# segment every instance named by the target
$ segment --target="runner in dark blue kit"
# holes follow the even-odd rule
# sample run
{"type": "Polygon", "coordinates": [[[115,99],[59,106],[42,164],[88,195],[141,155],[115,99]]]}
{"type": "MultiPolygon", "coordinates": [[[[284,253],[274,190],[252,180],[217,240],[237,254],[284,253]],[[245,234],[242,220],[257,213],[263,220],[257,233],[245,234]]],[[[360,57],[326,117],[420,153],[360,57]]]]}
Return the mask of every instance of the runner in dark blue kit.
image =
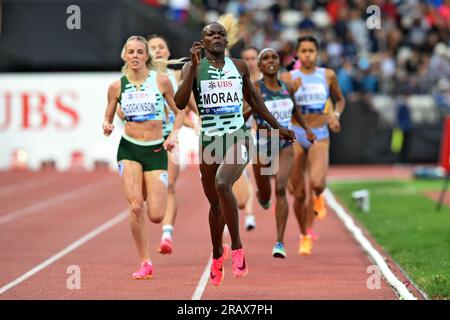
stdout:
{"type": "MultiPolygon", "coordinates": [[[[275,193],[276,197],[275,214],[276,220],[277,240],[272,251],[273,257],[285,258],[286,254],[283,241],[289,210],[286,194],[286,185],[291,171],[293,158],[293,149],[292,142],[281,138],[277,146],[272,143],[270,135],[266,134],[270,127],[264,119],[256,113],[254,113],[254,118],[258,128],[257,133],[257,145],[258,149],[256,162],[253,166],[255,178],[258,188],[257,197],[264,209],[269,207],[271,195],[271,188],[270,179],[273,175],[275,179],[275,193]],[[264,174],[264,168],[268,168],[269,164],[275,170],[272,175],[264,174]]],[[[307,133],[307,138],[310,142],[314,142],[315,136],[305,124],[300,114],[294,106],[293,93],[295,92],[291,86],[278,79],[278,72],[280,69],[280,60],[278,55],[274,49],[270,48],[266,48],[261,50],[258,56],[258,66],[264,77],[254,83],[255,89],[260,92],[268,109],[279,123],[286,128],[291,127],[291,119],[294,118],[298,123],[304,127],[307,133]]],[[[297,219],[300,226],[300,220],[297,214],[297,219]]]]}

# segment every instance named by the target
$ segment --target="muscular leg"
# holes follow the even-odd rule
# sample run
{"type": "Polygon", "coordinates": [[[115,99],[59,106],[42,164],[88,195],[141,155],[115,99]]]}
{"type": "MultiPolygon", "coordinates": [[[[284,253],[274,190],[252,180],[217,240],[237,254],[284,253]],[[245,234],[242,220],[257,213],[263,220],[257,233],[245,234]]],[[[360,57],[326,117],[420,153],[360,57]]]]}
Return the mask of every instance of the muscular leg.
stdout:
{"type": "Polygon", "coordinates": [[[308,166],[307,166],[312,190],[316,196],[320,195],[325,189],[326,184],[325,181],[327,175],[328,169],[328,148],[330,143],[328,139],[319,141],[314,144],[309,148],[308,157],[308,166]]]}
{"type": "Polygon", "coordinates": [[[312,190],[316,196],[320,195],[326,187],[326,177],[328,169],[329,163],[329,140],[328,139],[324,140],[321,140],[310,146],[308,153],[308,163],[307,168],[310,179],[310,183],[312,190]]]}
{"type": "Polygon", "coordinates": [[[168,190],[167,207],[165,215],[163,220],[163,224],[168,224],[172,225],[174,224],[177,212],[177,205],[175,195],[175,185],[178,178],[180,169],[179,165],[173,162],[171,155],[169,155],[168,168],[168,190]]]}
{"type": "Polygon", "coordinates": [[[130,222],[132,233],[141,261],[141,262],[150,261],[149,250],[149,243],[148,228],[145,221],[144,202],[144,196],[142,192],[143,178],[142,167],[139,163],[128,160],[123,160],[123,172],[122,179],[125,192],[130,208],[130,222]]]}
{"type": "Polygon", "coordinates": [[[306,221],[305,226],[306,224],[307,229],[313,228],[313,224],[316,216],[314,210],[314,205],[313,200],[314,198],[309,175],[307,171],[309,169],[305,169],[305,179],[304,186],[306,195],[305,199],[306,221]]]}
{"type": "Polygon", "coordinates": [[[217,259],[221,257],[223,253],[222,242],[222,236],[224,229],[225,225],[225,221],[221,211],[220,205],[219,196],[216,191],[215,184],[215,179],[217,171],[219,164],[205,164],[200,164],[201,180],[204,192],[207,198],[210,205],[209,216],[209,222],[210,232],[213,248],[213,258],[217,259]]]}
{"type": "Polygon", "coordinates": [[[253,192],[254,192],[252,184],[249,177],[246,174],[246,169],[243,173],[239,178],[233,186],[232,190],[235,196],[240,210],[245,209],[245,224],[246,230],[252,230],[255,226],[255,218],[253,215],[253,192]]]}
{"type": "Polygon", "coordinates": [[[248,200],[249,196],[249,192],[248,191],[249,189],[248,184],[250,183],[246,176],[242,174],[233,186],[233,188],[232,189],[237,201],[239,209],[244,209],[248,200]]]}
{"type": "Polygon", "coordinates": [[[247,180],[248,180],[247,186],[248,188],[249,196],[245,206],[245,212],[248,216],[249,215],[253,214],[254,210],[254,190],[253,186],[251,182],[251,170],[247,170],[247,172],[249,176],[247,180]]]}
{"type": "MultiPolygon", "coordinates": [[[[241,175],[247,164],[247,161],[234,161],[235,155],[237,155],[238,159],[243,159],[242,151],[241,147],[243,142],[237,143],[228,149],[224,161],[220,164],[216,174],[215,183],[216,189],[219,196],[220,206],[223,215],[229,230],[232,243],[230,247],[234,250],[242,248],[239,232],[239,220],[237,202],[232,191],[232,187],[241,175]]],[[[246,150],[248,151],[249,141],[245,141],[246,150]]]]}
{"type": "Polygon", "coordinates": [[[326,186],[326,177],[328,169],[329,149],[329,139],[319,141],[310,147],[308,154],[308,161],[307,168],[309,180],[309,187],[311,196],[309,201],[310,207],[308,218],[308,228],[311,228],[314,220],[316,218],[314,206],[314,196],[318,196],[322,193],[326,186]]]}
{"type": "Polygon", "coordinates": [[[302,235],[307,235],[307,214],[306,199],[307,197],[305,179],[306,159],[307,156],[305,150],[298,143],[294,143],[294,155],[291,176],[291,180],[293,189],[294,201],[294,212],[296,217],[299,224],[300,230],[302,235]]]}
{"type": "Polygon", "coordinates": [[[264,175],[261,173],[262,169],[266,167],[266,165],[262,164],[257,160],[257,162],[253,164],[253,169],[255,181],[256,183],[259,200],[263,203],[267,203],[270,201],[271,197],[271,192],[270,175],[264,175]]]}
{"type": "Polygon", "coordinates": [[[163,170],[156,170],[144,172],[144,176],[147,192],[147,206],[148,210],[147,214],[151,222],[156,223],[160,223],[163,219],[166,211],[167,201],[167,171],[163,170]]]}
{"type": "MultiPolygon", "coordinates": [[[[174,224],[177,212],[177,206],[175,194],[175,186],[180,170],[178,162],[174,161],[173,157],[174,155],[168,152],[168,189],[167,206],[162,225],[163,232],[162,239],[168,238],[171,239],[174,224]]],[[[159,250],[164,250],[160,248],[159,250]]]]}
{"type": "Polygon", "coordinates": [[[283,242],[284,235],[288,216],[289,208],[286,193],[287,180],[291,172],[293,160],[293,146],[288,147],[284,148],[280,151],[280,160],[279,170],[276,176],[275,190],[276,198],[276,203],[275,210],[276,216],[277,238],[277,242],[283,242]]]}

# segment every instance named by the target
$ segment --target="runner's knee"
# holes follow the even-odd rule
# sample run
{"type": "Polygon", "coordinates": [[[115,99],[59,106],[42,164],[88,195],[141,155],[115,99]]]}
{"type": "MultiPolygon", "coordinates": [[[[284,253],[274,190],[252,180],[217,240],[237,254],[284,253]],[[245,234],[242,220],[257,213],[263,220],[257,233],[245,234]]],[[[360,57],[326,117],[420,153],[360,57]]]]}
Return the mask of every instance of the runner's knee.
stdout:
{"type": "Polygon", "coordinates": [[[277,198],[282,198],[286,196],[286,188],[285,184],[281,185],[277,185],[276,190],[275,188],[275,193],[277,198]]]}
{"type": "Polygon", "coordinates": [[[152,207],[151,204],[148,208],[147,214],[149,219],[151,222],[156,224],[161,223],[163,219],[165,214],[165,210],[162,210],[156,207],[152,207]]]}
{"type": "Polygon", "coordinates": [[[294,197],[295,201],[300,202],[298,203],[303,203],[306,199],[306,192],[305,188],[299,188],[295,190],[294,197]]]}
{"type": "Polygon", "coordinates": [[[226,194],[232,191],[232,187],[231,184],[224,179],[222,178],[216,178],[215,184],[217,192],[220,195],[226,194]]]}
{"type": "Polygon", "coordinates": [[[144,205],[144,200],[142,199],[132,199],[129,204],[131,209],[132,214],[136,216],[138,218],[142,218],[142,214],[144,205]]]}
{"type": "Polygon", "coordinates": [[[151,222],[156,224],[161,223],[164,217],[164,213],[156,215],[153,214],[153,215],[148,214],[149,218],[149,219],[151,222]]]}
{"type": "Polygon", "coordinates": [[[221,203],[218,202],[210,204],[210,210],[211,214],[215,215],[216,216],[222,215],[221,214],[220,208],[220,204],[221,203]]]}
{"type": "Polygon", "coordinates": [[[325,179],[316,179],[312,178],[311,181],[311,186],[315,193],[318,194],[322,193],[324,190],[326,185],[325,183],[325,179]]]}

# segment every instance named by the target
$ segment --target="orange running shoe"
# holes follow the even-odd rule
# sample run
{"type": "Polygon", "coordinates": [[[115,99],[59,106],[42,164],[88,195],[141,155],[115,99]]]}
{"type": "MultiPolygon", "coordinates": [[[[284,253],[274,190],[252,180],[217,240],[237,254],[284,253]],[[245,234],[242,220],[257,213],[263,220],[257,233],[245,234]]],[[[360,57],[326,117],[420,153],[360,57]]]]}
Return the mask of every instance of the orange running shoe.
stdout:
{"type": "Polygon", "coordinates": [[[318,196],[314,196],[314,211],[316,215],[318,220],[324,220],[327,214],[327,211],[325,203],[325,199],[322,193],[318,196]]]}
{"type": "Polygon", "coordinates": [[[301,255],[311,255],[312,253],[313,240],[312,239],[310,235],[305,235],[307,236],[301,236],[299,245],[299,249],[298,254],[301,255]]]}

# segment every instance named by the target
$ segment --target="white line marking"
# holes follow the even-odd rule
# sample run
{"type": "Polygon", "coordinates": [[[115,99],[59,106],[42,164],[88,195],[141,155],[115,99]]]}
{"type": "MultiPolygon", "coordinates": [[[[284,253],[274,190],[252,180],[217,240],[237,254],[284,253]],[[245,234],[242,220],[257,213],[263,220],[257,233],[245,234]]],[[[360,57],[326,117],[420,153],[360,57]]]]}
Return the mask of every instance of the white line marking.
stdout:
{"type": "Polygon", "coordinates": [[[14,220],[31,214],[40,210],[46,209],[53,206],[63,203],[67,201],[90,193],[93,191],[101,189],[104,186],[112,184],[109,177],[105,179],[88,185],[65,193],[31,205],[27,207],[16,210],[2,215],[0,213],[0,225],[10,222],[14,220]]]}
{"type": "Polygon", "coordinates": [[[376,184],[388,182],[404,182],[412,179],[409,178],[403,178],[405,179],[400,178],[395,180],[394,179],[390,180],[387,180],[383,177],[370,177],[364,178],[353,176],[344,177],[340,177],[336,176],[337,177],[333,177],[327,178],[327,183],[330,183],[338,185],[344,184],[355,184],[359,183],[370,184],[376,184]]]}
{"type": "Polygon", "coordinates": [[[336,200],[331,191],[327,188],[324,192],[325,199],[330,207],[335,211],[337,215],[343,222],[346,227],[352,234],[360,245],[374,261],[380,269],[383,275],[388,282],[398,293],[401,299],[410,300],[417,300],[401,281],[397,279],[390,269],[381,255],[371,244],[369,240],[364,236],[362,230],[356,226],[352,218],[336,200]]]}
{"type": "Polygon", "coordinates": [[[8,185],[0,188],[0,196],[4,196],[15,192],[19,192],[24,190],[25,189],[33,187],[40,186],[47,184],[48,184],[56,179],[56,175],[51,175],[53,176],[41,177],[34,179],[30,179],[26,181],[18,183],[12,185],[8,185]]]}
{"type": "Polygon", "coordinates": [[[211,254],[208,261],[203,273],[200,279],[193,295],[192,296],[191,300],[200,300],[203,293],[208,282],[210,273],[210,270],[212,262],[212,254],[211,254]]]}
{"type": "Polygon", "coordinates": [[[126,209],[114,217],[71,244],[59,252],[38,265],[25,273],[13,281],[0,288],[0,295],[21,283],[37,273],[55,262],[60,259],[64,256],[73,251],[95,237],[119,223],[126,219],[128,216],[129,209],[126,209]]]}

